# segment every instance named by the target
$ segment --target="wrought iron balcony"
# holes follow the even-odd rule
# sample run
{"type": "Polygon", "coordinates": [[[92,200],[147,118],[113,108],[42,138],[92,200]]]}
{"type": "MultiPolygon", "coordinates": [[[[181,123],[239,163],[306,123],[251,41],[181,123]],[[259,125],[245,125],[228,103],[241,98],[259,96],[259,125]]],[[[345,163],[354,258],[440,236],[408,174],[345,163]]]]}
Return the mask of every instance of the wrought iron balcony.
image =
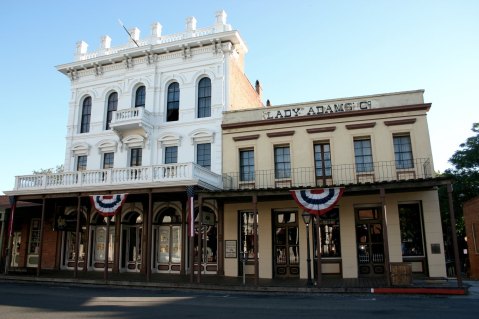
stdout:
{"type": "Polygon", "coordinates": [[[35,175],[17,176],[13,193],[17,192],[46,191],[54,191],[93,190],[129,188],[154,187],[156,188],[161,187],[187,185],[198,185],[213,190],[222,188],[222,176],[214,173],[194,163],[180,163],[178,164],[119,168],[100,170],[90,170],[39,175],[35,175]]]}
{"type": "Polygon", "coordinates": [[[118,131],[131,130],[129,129],[142,128],[148,130],[153,127],[153,117],[151,113],[147,111],[144,107],[138,107],[134,108],[120,110],[113,112],[113,117],[110,126],[113,130],[118,131]]]}
{"type": "Polygon", "coordinates": [[[424,179],[432,178],[434,174],[430,159],[416,159],[405,162],[397,163],[393,161],[374,162],[360,165],[351,164],[333,165],[322,170],[317,170],[313,167],[297,168],[293,168],[289,170],[258,170],[249,173],[245,172],[241,173],[237,172],[224,174],[223,189],[261,189],[291,187],[325,187],[335,185],[348,185],[372,183],[424,179]]]}

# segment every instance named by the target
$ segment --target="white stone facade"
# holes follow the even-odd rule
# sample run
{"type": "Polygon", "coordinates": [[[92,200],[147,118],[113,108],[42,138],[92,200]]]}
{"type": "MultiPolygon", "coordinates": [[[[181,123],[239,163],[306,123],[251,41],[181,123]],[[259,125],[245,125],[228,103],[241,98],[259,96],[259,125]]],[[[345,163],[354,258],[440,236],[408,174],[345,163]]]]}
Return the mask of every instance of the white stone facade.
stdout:
{"type": "MultiPolygon", "coordinates": [[[[91,189],[106,188],[128,182],[132,186],[142,187],[160,181],[158,170],[170,170],[171,167],[157,167],[165,164],[165,147],[177,147],[177,163],[188,164],[187,170],[192,170],[180,184],[194,184],[198,174],[209,177],[209,181],[202,181],[204,185],[213,183],[214,188],[221,188],[222,159],[221,128],[223,112],[234,109],[262,107],[260,96],[243,74],[243,59],[247,49],[238,32],[233,30],[226,22],[226,12],[218,11],[214,26],[197,30],[195,17],[186,18],[186,31],[172,35],[161,35],[161,24],[153,23],[151,36],[140,40],[140,30],[134,28],[129,31],[131,37],[126,45],[112,48],[110,36],[102,36],[98,51],[88,52],[88,44],[82,41],[77,43],[76,61],[57,66],[58,70],[70,78],[71,86],[64,166],[66,173],[78,171],[78,159],[86,157],[86,166],[82,169],[96,176],[76,178],[77,181],[87,181],[87,184],[65,183],[65,177],[58,175],[54,181],[47,175],[45,180],[39,180],[39,176],[23,176],[16,180],[16,189],[33,189],[55,187],[59,192],[64,188],[91,186],[91,189]],[[118,178],[118,174],[134,174],[127,171],[113,171],[105,176],[103,161],[104,153],[114,153],[113,170],[131,167],[130,153],[132,148],[141,148],[141,164],[143,177],[135,180],[118,178]],[[210,79],[210,115],[202,117],[198,115],[199,83],[204,78],[210,79]],[[178,120],[167,121],[168,87],[175,82],[180,86],[178,120]],[[210,144],[210,166],[207,172],[198,172],[197,159],[197,144],[210,144]],[[91,98],[88,132],[82,132],[83,104],[87,98],[91,98]],[[144,107],[135,107],[136,90],[142,85],[145,89],[144,107]],[[108,101],[111,93],[117,93],[116,111],[108,114],[108,101]],[[107,125],[109,115],[112,119],[107,125]]],[[[170,185],[177,183],[179,178],[169,180],[170,185]]],[[[174,167],[174,176],[178,177],[178,167],[174,167]]]]}

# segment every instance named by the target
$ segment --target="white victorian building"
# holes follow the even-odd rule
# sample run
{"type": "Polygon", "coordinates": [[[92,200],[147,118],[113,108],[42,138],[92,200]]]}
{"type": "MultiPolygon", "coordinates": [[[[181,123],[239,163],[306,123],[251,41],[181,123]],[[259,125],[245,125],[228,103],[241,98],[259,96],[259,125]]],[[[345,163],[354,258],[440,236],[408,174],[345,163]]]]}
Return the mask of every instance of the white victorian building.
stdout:
{"type": "MultiPolygon", "coordinates": [[[[110,36],[102,36],[99,50],[88,52],[88,44],[82,41],[77,43],[75,61],[56,67],[71,80],[71,98],[69,103],[64,172],[56,174],[21,176],[17,177],[14,190],[6,193],[16,197],[16,201],[36,201],[43,204],[36,212],[29,211],[24,217],[19,209],[15,217],[14,240],[18,244],[12,253],[11,267],[34,267],[51,269],[98,270],[144,272],[186,273],[188,244],[198,246],[198,241],[187,243],[186,226],[187,212],[187,187],[214,190],[223,188],[221,125],[224,111],[261,107],[259,82],[254,88],[244,74],[244,58],[247,48],[239,33],[226,23],[226,12],[216,12],[216,22],[210,27],[198,29],[195,17],[187,18],[185,32],[164,36],[159,22],[152,25],[150,34],[142,38],[138,28],[129,29],[130,37],[125,45],[112,48],[110,36]],[[90,204],[89,195],[125,194],[129,194],[120,212],[115,217],[103,218],[90,204]],[[49,223],[55,225],[55,232],[45,225],[49,223]]],[[[214,216],[214,224],[208,228],[207,254],[207,272],[222,272],[218,256],[221,250],[221,233],[218,229],[218,206],[212,202],[205,202],[203,210],[214,216]]]]}

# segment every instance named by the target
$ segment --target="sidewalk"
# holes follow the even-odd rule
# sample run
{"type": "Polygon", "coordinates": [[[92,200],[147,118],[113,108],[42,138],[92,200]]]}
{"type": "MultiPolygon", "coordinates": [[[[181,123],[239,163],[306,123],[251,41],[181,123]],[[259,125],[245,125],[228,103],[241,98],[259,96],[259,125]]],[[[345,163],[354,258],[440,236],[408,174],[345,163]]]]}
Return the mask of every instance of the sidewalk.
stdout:
{"type": "Polygon", "coordinates": [[[103,272],[79,272],[76,279],[72,271],[60,271],[56,272],[46,272],[37,277],[36,275],[27,273],[13,273],[6,275],[0,275],[0,281],[48,283],[71,285],[90,285],[158,289],[206,290],[219,291],[258,293],[262,292],[277,293],[354,293],[395,294],[431,294],[452,295],[479,294],[479,281],[463,281],[463,288],[458,288],[455,278],[437,280],[425,279],[414,279],[412,285],[406,286],[392,286],[388,287],[385,278],[361,278],[345,279],[334,276],[324,276],[319,287],[307,287],[307,279],[260,279],[257,286],[252,278],[247,278],[244,285],[241,277],[226,277],[214,275],[202,275],[199,283],[196,276],[192,283],[189,275],[152,274],[148,283],[144,274],[130,273],[108,274],[108,280],[105,281],[103,272]]]}

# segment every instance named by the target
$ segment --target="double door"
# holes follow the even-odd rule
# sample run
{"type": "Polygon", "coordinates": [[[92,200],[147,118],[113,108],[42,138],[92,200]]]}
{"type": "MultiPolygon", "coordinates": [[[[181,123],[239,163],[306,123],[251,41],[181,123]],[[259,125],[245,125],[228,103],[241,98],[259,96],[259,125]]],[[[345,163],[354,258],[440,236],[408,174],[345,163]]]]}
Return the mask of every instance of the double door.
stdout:
{"type": "Polygon", "coordinates": [[[181,264],[181,225],[166,225],[162,226],[159,226],[156,231],[158,235],[157,242],[157,254],[156,263],[157,269],[161,272],[179,272],[181,264]]]}
{"type": "Polygon", "coordinates": [[[385,275],[384,241],[383,237],[382,216],[380,208],[356,209],[356,227],[357,249],[359,276],[370,276],[385,275]]]}
{"type": "Polygon", "coordinates": [[[274,248],[273,246],[274,256],[274,260],[273,264],[274,270],[274,276],[278,278],[285,277],[299,277],[299,235],[297,219],[297,213],[293,211],[289,212],[273,212],[273,230],[274,228],[273,238],[274,248]]]}

